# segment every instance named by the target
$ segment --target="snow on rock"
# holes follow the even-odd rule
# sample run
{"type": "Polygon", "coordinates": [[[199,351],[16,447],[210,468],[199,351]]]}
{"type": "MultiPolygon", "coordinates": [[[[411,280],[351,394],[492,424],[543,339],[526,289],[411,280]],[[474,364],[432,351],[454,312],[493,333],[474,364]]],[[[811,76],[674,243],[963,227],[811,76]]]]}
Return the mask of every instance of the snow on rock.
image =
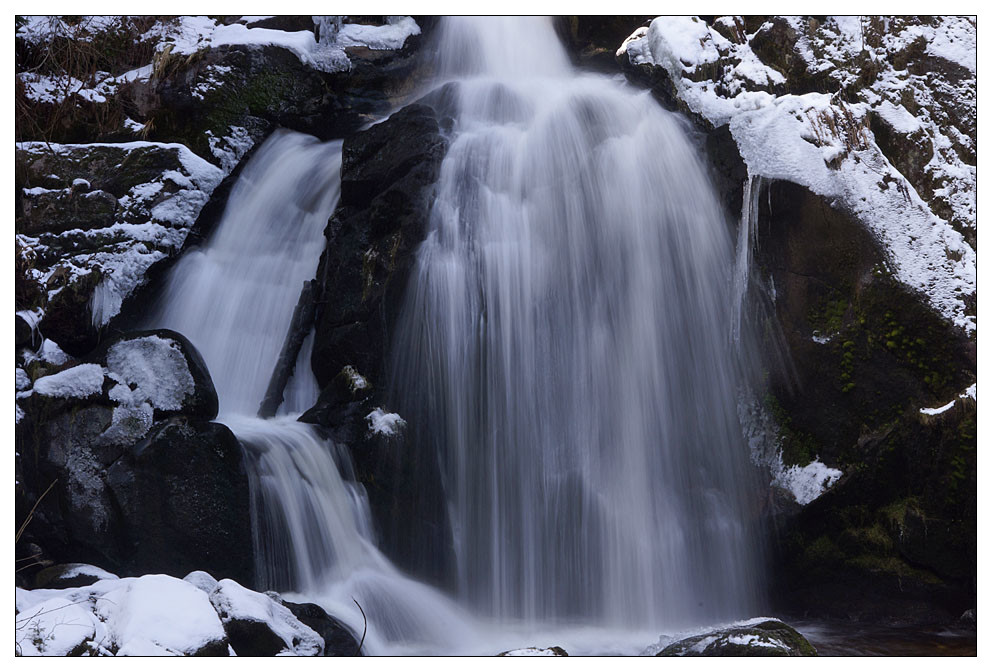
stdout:
{"type": "Polygon", "coordinates": [[[522,648],[510,650],[499,653],[498,656],[513,657],[560,657],[569,655],[562,648],[558,647],[543,648],[533,647],[522,648]]]}
{"type": "Polygon", "coordinates": [[[33,391],[42,396],[66,398],[85,398],[101,394],[104,378],[104,370],[99,364],[81,364],[54,374],[37,379],[34,384],[33,391]]]}
{"type": "Polygon", "coordinates": [[[371,389],[371,386],[366,378],[359,373],[352,365],[346,365],[342,370],[342,374],[346,377],[350,392],[354,394],[371,389]]]}
{"type": "MultiPolygon", "coordinates": [[[[949,403],[937,408],[920,408],[919,412],[924,415],[931,416],[941,415],[955,406],[957,399],[952,399],[949,403]]],[[[969,398],[973,400],[977,400],[977,383],[971,385],[962,393],[958,395],[958,399],[964,399],[969,398]]]]}
{"type": "Polygon", "coordinates": [[[136,407],[146,402],[156,409],[172,411],[181,410],[186,397],[194,393],[195,383],[180,345],[172,340],[152,335],[138,338],[120,341],[111,347],[107,354],[107,369],[112,374],[116,374],[121,382],[110,391],[110,398],[126,406],[136,407]]]}
{"type": "Polygon", "coordinates": [[[172,54],[187,55],[203,50],[227,45],[258,46],[277,46],[293,52],[303,64],[327,72],[347,71],[352,66],[344,50],[345,47],[360,46],[378,50],[402,48],[407,38],[420,33],[420,28],[410,16],[388,17],[387,24],[380,26],[370,26],[355,24],[343,24],[342,17],[314,17],[314,23],[321,28],[320,43],[312,31],[284,31],[265,28],[252,28],[240,23],[219,26],[215,20],[202,16],[184,16],[172,21],[157,24],[145,35],[145,39],[158,39],[160,51],[169,50],[172,54]]]}
{"type": "Polygon", "coordinates": [[[71,654],[78,654],[86,650],[86,643],[94,639],[98,628],[101,624],[94,614],[84,605],[76,604],[62,597],[54,597],[22,610],[15,617],[15,651],[24,656],[67,656],[71,654]]]}
{"type": "Polygon", "coordinates": [[[209,595],[216,589],[219,582],[208,573],[200,570],[195,570],[182,579],[188,582],[195,586],[209,595]]]}
{"type": "Polygon", "coordinates": [[[337,41],[342,47],[357,46],[363,46],[375,50],[392,50],[401,49],[409,37],[421,34],[421,29],[411,16],[390,16],[386,18],[386,24],[377,26],[352,23],[342,25],[337,34],[337,41]]]}
{"type": "Polygon", "coordinates": [[[31,387],[32,383],[30,378],[24,369],[17,367],[15,370],[15,390],[19,391],[23,391],[27,390],[31,387]]]}
{"type": "Polygon", "coordinates": [[[659,17],[627,38],[617,53],[635,67],[661,67],[667,73],[674,95],[690,112],[714,127],[727,124],[751,175],[793,181],[826,198],[861,222],[884,247],[896,279],[923,294],[937,311],[970,334],[975,333],[977,316],[968,303],[977,290],[975,240],[976,227],[974,146],[975,92],[974,64],[975,26],[971,18],[935,16],[929,25],[911,17],[886,19],[875,44],[858,17],[830,17],[823,23],[792,16],[781,19],[796,35],[794,55],[801,59],[803,72],[834,80],[829,90],[850,87],[845,95],[811,92],[795,95],[788,93],[784,75],[761,61],[751,47],[755,36],[771,29],[769,22],[736,44],[696,17],[659,17]],[[910,169],[897,149],[886,156],[871,129],[871,114],[923,151],[932,146],[932,159],[916,173],[902,174],[893,162],[910,169]],[[914,74],[899,66],[901,55],[910,52],[921,38],[929,54],[962,66],[964,75],[914,74]],[[862,85],[862,50],[866,48],[878,72],[874,80],[862,85]]]}
{"type": "Polygon", "coordinates": [[[828,467],[817,459],[802,468],[797,465],[787,467],[781,466],[777,471],[773,469],[773,479],[772,484],[783,488],[792,493],[798,503],[803,506],[810,503],[821,495],[839,479],[842,474],[840,470],[828,467]]]}
{"type": "Polygon", "coordinates": [[[395,436],[406,426],[406,422],[399,414],[386,412],[381,408],[377,407],[364,418],[368,421],[368,428],[371,434],[376,434],[386,436],[395,436]]]}
{"type": "Polygon", "coordinates": [[[206,594],[194,586],[179,579],[163,575],[148,575],[137,578],[105,579],[83,588],[25,590],[18,588],[15,593],[18,644],[25,655],[62,655],[84,644],[90,652],[99,655],[188,655],[226,649],[226,637],[223,627],[206,594]],[[67,612],[77,627],[71,628],[63,612],[67,612]]]}
{"type": "MultiPolygon", "coordinates": [[[[37,237],[19,234],[17,240],[25,255],[48,261],[31,268],[30,273],[41,286],[56,288],[47,290],[51,301],[65,286],[81,282],[95,270],[99,270],[102,278],[93,291],[90,306],[93,325],[102,328],[120,311],[123,301],[145,281],[147,271],[154,264],[180,248],[197,216],[226,173],[198,156],[182,144],[135,141],[117,144],[95,143],[80,145],[64,145],[35,142],[18,143],[16,147],[21,161],[46,167],[57,159],[80,170],[91,163],[101,165],[114,161],[121,167],[132,161],[161,163],[163,169],[149,181],[134,185],[117,199],[112,224],[84,230],[73,228],[56,233],[43,233],[37,237]]],[[[57,202],[60,208],[71,210],[74,196],[70,186],[57,202]]],[[[107,165],[111,172],[103,176],[89,175],[87,181],[95,185],[106,179],[119,179],[107,165]]],[[[67,177],[63,181],[68,184],[73,181],[67,177]]]]}
{"type": "Polygon", "coordinates": [[[220,162],[222,170],[226,173],[230,173],[237,166],[241,159],[254,145],[254,141],[246,128],[235,126],[229,126],[229,135],[220,137],[215,136],[212,131],[206,131],[208,142],[211,152],[220,162]]]}
{"type": "Polygon", "coordinates": [[[285,646],[285,652],[303,656],[317,656],[323,651],[324,645],[323,639],[314,631],[302,623],[284,606],[272,600],[269,596],[246,589],[232,579],[221,579],[210,594],[209,599],[225,625],[238,621],[262,624],[282,640],[285,646]]]}

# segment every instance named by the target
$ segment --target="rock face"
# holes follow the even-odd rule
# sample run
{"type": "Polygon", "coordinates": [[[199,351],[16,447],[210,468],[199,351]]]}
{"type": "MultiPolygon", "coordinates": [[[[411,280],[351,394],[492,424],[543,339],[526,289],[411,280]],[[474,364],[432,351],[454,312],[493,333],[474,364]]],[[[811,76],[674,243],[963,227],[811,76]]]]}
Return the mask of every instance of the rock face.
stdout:
{"type": "Polygon", "coordinates": [[[43,563],[86,560],[118,572],[157,571],[182,574],[201,567],[247,582],[253,580],[252,547],[247,480],[240,444],[225,426],[208,422],[217,414],[217,397],[203,360],[185,337],[167,330],[128,333],[104,344],[86,363],[65,362],[56,372],[51,364],[32,365],[17,403],[26,415],[18,425],[18,521],[24,520],[35,501],[54,482],[52,490],[41,502],[19,545],[37,544],[44,552],[43,563]]]}
{"type": "Polygon", "coordinates": [[[70,353],[81,355],[96,345],[100,329],[119,313],[123,302],[140,287],[153,267],[180,248],[190,227],[223,173],[182,146],[138,142],[118,145],[59,145],[43,143],[21,143],[16,150],[17,247],[23,270],[16,276],[20,309],[40,308],[45,312],[38,328],[70,353]]]}
{"type": "Polygon", "coordinates": [[[728,212],[739,213],[749,196],[738,188],[749,175],[765,177],[751,212],[754,258],[749,315],[756,315],[769,374],[762,404],[775,425],[770,440],[787,468],[817,463],[844,473],[831,490],[805,507],[778,505],[776,586],[779,608],[814,615],[907,621],[947,621],[974,603],[976,495],[974,289],[972,128],[974,75],[970,23],[954,17],[846,20],[814,17],[661,17],[627,40],[617,56],[629,77],[651,87],[661,102],[685,112],[702,128],[728,212]]]}
{"type": "Polygon", "coordinates": [[[711,631],[675,642],[656,654],[663,657],[676,656],[739,657],[764,656],[817,656],[816,650],[800,633],[790,626],[776,619],[756,619],[726,628],[711,631]]]}
{"type": "Polygon", "coordinates": [[[318,403],[302,419],[332,428],[336,438],[351,447],[357,478],[366,486],[384,550],[403,566],[434,581],[447,574],[452,558],[435,455],[408,444],[401,433],[392,435],[371,431],[368,416],[378,408],[387,408],[389,338],[396,323],[415,252],[426,233],[432,194],[447,144],[439,126],[441,103],[433,100],[434,105],[418,104],[407,106],[382,123],[348,137],[343,145],[342,198],[327,227],[328,247],[318,270],[318,309],[312,366],[322,390],[318,403]],[[356,387],[356,372],[364,382],[356,387]]]}

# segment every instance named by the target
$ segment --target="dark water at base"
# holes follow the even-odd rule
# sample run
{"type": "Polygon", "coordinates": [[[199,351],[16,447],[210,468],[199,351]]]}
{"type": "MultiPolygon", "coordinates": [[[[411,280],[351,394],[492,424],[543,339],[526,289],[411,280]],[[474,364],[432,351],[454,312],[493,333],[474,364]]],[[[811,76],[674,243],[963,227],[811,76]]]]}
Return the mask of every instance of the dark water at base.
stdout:
{"type": "Polygon", "coordinates": [[[952,627],[900,627],[830,621],[788,621],[808,639],[822,656],[977,656],[977,633],[974,628],[952,627]]]}

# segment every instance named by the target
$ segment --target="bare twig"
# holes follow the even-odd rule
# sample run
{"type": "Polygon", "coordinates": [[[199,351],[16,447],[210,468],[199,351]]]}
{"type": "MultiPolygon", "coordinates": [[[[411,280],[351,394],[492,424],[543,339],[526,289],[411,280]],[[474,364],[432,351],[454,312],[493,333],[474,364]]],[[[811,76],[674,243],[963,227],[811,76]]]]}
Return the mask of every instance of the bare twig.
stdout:
{"type": "Polygon", "coordinates": [[[15,544],[18,542],[22,534],[30,522],[37,507],[58,481],[58,479],[55,479],[38,499],[17,531],[15,537],[15,544]]]}
{"type": "Polygon", "coordinates": [[[363,634],[360,642],[356,651],[354,655],[357,656],[361,654],[362,649],[367,631],[367,618],[363,609],[356,599],[353,596],[353,600],[360,610],[362,614],[364,623],[363,630],[363,634]]]}

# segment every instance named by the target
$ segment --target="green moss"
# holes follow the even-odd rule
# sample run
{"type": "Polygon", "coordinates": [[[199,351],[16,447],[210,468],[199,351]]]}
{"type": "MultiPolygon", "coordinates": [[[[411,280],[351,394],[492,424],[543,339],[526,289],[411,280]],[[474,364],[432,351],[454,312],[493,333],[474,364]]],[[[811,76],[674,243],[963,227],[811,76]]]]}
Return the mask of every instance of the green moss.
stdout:
{"type": "Polygon", "coordinates": [[[764,400],[764,408],[771,413],[779,429],[778,439],[782,452],[782,461],[785,466],[804,466],[810,463],[820,452],[818,444],[811,434],[795,430],[791,418],[773,394],[767,393],[764,400]]]}

